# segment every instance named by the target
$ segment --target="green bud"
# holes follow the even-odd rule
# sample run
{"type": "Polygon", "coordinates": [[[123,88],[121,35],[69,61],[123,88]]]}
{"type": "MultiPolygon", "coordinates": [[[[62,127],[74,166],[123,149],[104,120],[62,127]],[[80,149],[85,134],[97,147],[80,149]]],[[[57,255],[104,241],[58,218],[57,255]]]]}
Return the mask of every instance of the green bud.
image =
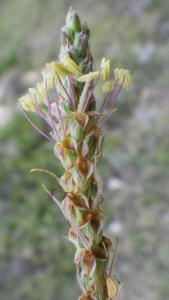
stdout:
{"type": "Polygon", "coordinates": [[[70,8],[67,15],[66,20],[66,27],[70,28],[72,31],[72,33],[75,33],[77,31],[81,31],[82,28],[81,25],[80,19],[78,13],[71,8],[73,7],[70,7],[70,8]]]}
{"type": "Polygon", "coordinates": [[[63,46],[67,46],[68,44],[72,44],[73,42],[73,40],[72,31],[64,25],[61,30],[60,36],[61,38],[61,42],[63,46]]]}
{"type": "Polygon", "coordinates": [[[82,32],[88,36],[88,40],[90,37],[90,30],[87,26],[87,23],[85,22],[82,27],[82,32]]]}
{"type": "Polygon", "coordinates": [[[86,60],[84,60],[82,61],[81,62],[79,65],[79,68],[82,73],[83,74],[87,74],[91,72],[92,72],[93,66],[92,61],[90,61],[87,63],[86,64],[86,60]]]}
{"type": "Polygon", "coordinates": [[[74,45],[76,49],[77,47],[78,51],[82,57],[85,57],[88,47],[89,47],[88,42],[88,37],[87,35],[82,33],[81,31],[80,33],[76,33],[74,40],[74,45]]]}

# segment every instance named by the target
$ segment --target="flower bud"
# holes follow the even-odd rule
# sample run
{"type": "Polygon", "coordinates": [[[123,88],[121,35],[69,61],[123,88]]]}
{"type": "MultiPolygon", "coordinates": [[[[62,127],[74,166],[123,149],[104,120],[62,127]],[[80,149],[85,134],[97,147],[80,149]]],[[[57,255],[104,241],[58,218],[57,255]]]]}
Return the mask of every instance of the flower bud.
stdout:
{"type": "Polygon", "coordinates": [[[34,101],[30,95],[27,95],[23,97],[18,100],[20,101],[22,105],[25,110],[30,111],[30,110],[34,112],[37,110],[36,107],[36,105],[34,101]]]}
{"type": "Polygon", "coordinates": [[[44,99],[43,98],[42,94],[40,92],[33,88],[29,88],[29,91],[31,95],[35,97],[37,101],[42,102],[43,102],[44,99]]]}
{"type": "Polygon", "coordinates": [[[104,92],[109,92],[109,91],[113,90],[113,89],[115,85],[113,82],[107,81],[107,82],[103,84],[102,89],[103,92],[106,93],[104,92]]]}
{"type": "Polygon", "coordinates": [[[58,76],[57,76],[56,72],[44,72],[43,70],[42,74],[44,78],[45,82],[45,85],[47,80],[47,89],[49,89],[58,84],[59,80],[58,76]]]}
{"type": "Polygon", "coordinates": [[[88,36],[88,40],[90,37],[90,30],[87,26],[87,23],[85,22],[82,27],[82,32],[88,36]]]}
{"type": "Polygon", "coordinates": [[[69,75],[70,72],[69,71],[66,67],[59,63],[52,61],[51,63],[47,63],[46,66],[51,69],[55,71],[60,75],[62,76],[66,76],[69,75]]]}
{"type": "Polygon", "coordinates": [[[105,56],[102,60],[101,64],[101,68],[102,70],[100,74],[101,79],[104,81],[106,81],[108,79],[110,72],[110,60],[107,60],[107,62],[105,56]]]}
{"type": "Polygon", "coordinates": [[[69,56],[65,55],[64,55],[62,59],[64,63],[70,72],[74,73],[75,74],[80,74],[81,76],[81,72],[78,66],[69,56]]]}
{"type": "Polygon", "coordinates": [[[98,77],[99,73],[99,71],[94,71],[96,72],[89,72],[89,73],[79,77],[77,80],[77,81],[82,82],[86,82],[88,79],[89,82],[92,81],[98,77]]]}
{"type": "Polygon", "coordinates": [[[76,34],[74,40],[74,45],[76,49],[77,47],[78,51],[82,57],[84,57],[86,53],[86,49],[89,47],[88,42],[88,37],[87,35],[82,33],[83,32],[77,33],[76,34]]]}
{"type": "Polygon", "coordinates": [[[122,69],[116,68],[114,71],[115,79],[120,81],[118,83],[121,85],[123,82],[123,87],[126,88],[128,88],[131,84],[131,75],[129,70],[122,69]]]}
{"type": "Polygon", "coordinates": [[[67,46],[68,44],[72,44],[73,42],[73,37],[70,29],[65,27],[67,26],[65,25],[64,25],[61,30],[60,34],[61,42],[63,46],[67,46]]]}
{"type": "Polygon", "coordinates": [[[81,24],[79,16],[77,12],[72,9],[72,7],[70,7],[70,8],[67,15],[66,20],[66,27],[70,28],[74,34],[77,31],[81,31],[81,24]]]}

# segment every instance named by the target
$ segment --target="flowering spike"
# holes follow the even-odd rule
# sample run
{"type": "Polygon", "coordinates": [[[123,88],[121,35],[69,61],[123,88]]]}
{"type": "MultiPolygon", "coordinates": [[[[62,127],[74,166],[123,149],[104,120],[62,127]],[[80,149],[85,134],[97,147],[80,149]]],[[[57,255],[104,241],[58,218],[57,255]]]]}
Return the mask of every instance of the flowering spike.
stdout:
{"type": "Polygon", "coordinates": [[[82,291],[79,300],[101,300],[116,299],[120,291],[119,283],[116,278],[111,276],[112,269],[117,248],[117,238],[115,249],[109,239],[103,236],[103,230],[105,214],[99,204],[104,200],[102,179],[99,174],[98,165],[102,155],[103,144],[105,136],[102,133],[102,127],[112,114],[119,93],[122,87],[127,88],[131,85],[131,76],[128,70],[116,68],[114,71],[115,83],[108,81],[110,73],[110,61],[104,57],[101,62],[100,70],[93,71],[93,57],[91,53],[89,41],[90,33],[86,23],[82,24],[76,11],[70,8],[66,18],[66,22],[61,29],[61,47],[59,57],[59,61],[53,61],[47,64],[50,72],[42,71],[43,81],[37,84],[37,89],[33,88],[29,89],[30,94],[24,96],[19,99],[21,105],[24,110],[33,112],[43,118],[52,129],[51,138],[47,136],[31,122],[25,114],[30,123],[42,134],[51,141],[54,141],[54,154],[60,161],[64,169],[64,173],[60,178],[51,171],[35,168],[31,172],[37,171],[44,172],[52,176],[58,181],[63,191],[62,201],[57,200],[43,184],[43,187],[51,199],[53,199],[59,207],[70,226],[68,236],[68,240],[74,244],[76,248],[75,259],[77,280],[82,291]],[[102,88],[103,92],[107,92],[99,111],[97,111],[94,93],[97,84],[100,78],[105,82],[102,88]],[[112,99],[108,112],[104,113],[109,104],[112,99]],[[111,263],[110,261],[112,250],[114,255],[111,263]],[[53,90],[52,94],[49,89],[53,90]],[[116,88],[120,85],[119,89],[116,88]]]}

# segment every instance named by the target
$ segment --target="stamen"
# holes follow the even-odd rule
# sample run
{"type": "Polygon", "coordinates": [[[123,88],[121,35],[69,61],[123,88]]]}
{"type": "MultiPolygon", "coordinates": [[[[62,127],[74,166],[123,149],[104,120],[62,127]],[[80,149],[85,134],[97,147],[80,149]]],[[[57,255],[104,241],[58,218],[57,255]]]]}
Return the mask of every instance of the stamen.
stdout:
{"type": "Polygon", "coordinates": [[[50,121],[49,119],[48,121],[48,119],[43,113],[37,101],[36,96],[34,93],[34,98],[37,108],[37,112],[34,113],[36,113],[43,118],[48,125],[53,129],[53,127],[50,121]]]}
{"type": "Polygon", "coordinates": [[[77,111],[79,112],[83,112],[84,111],[83,107],[85,102],[85,97],[87,94],[88,89],[90,85],[90,74],[87,78],[87,79],[83,88],[82,94],[81,94],[78,107],[77,111]]]}
{"type": "Polygon", "coordinates": [[[64,136],[65,138],[66,134],[65,130],[62,119],[60,112],[60,110],[58,104],[56,92],[56,87],[54,85],[54,78],[53,80],[53,87],[54,97],[57,109],[60,123],[61,123],[62,128],[64,136]]]}
{"type": "Polygon", "coordinates": [[[22,107],[23,106],[21,106],[23,113],[32,126],[39,132],[48,139],[53,142],[56,142],[54,140],[49,137],[38,128],[28,117],[24,111],[22,107]]]}
{"type": "Polygon", "coordinates": [[[99,127],[102,128],[105,123],[105,121],[106,123],[113,111],[114,106],[116,102],[118,96],[122,88],[124,81],[125,77],[123,77],[123,80],[121,85],[116,95],[112,104],[109,112],[106,116],[103,122],[102,121],[102,125],[99,127]]]}
{"type": "Polygon", "coordinates": [[[74,112],[76,112],[76,109],[74,95],[72,85],[71,79],[69,75],[69,82],[70,84],[72,97],[70,97],[71,99],[71,103],[73,107],[74,112]]]}
{"type": "Polygon", "coordinates": [[[57,72],[56,73],[57,75],[60,83],[63,89],[66,94],[72,105],[73,106],[72,100],[68,93],[67,92],[59,76],[57,72]]]}
{"type": "Polygon", "coordinates": [[[95,88],[99,79],[101,71],[103,70],[101,69],[96,80],[94,85],[92,89],[91,88],[91,92],[90,92],[85,104],[82,110],[82,112],[84,112],[90,99],[91,95],[92,95],[95,88]]]}
{"type": "MultiPolygon", "coordinates": [[[[117,80],[112,90],[108,92],[108,94],[106,96],[100,109],[99,112],[99,113],[103,114],[102,113],[105,109],[109,103],[113,93],[118,83],[118,80],[117,80]]],[[[95,122],[95,124],[98,122],[101,116],[97,116],[95,122]]]]}
{"type": "Polygon", "coordinates": [[[61,140],[61,138],[58,132],[54,123],[51,111],[51,107],[50,100],[48,95],[47,84],[47,77],[45,81],[46,91],[46,95],[47,93],[46,99],[48,104],[49,114],[50,112],[50,117],[53,127],[54,132],[55,132],[58,139],[61,140]]]}

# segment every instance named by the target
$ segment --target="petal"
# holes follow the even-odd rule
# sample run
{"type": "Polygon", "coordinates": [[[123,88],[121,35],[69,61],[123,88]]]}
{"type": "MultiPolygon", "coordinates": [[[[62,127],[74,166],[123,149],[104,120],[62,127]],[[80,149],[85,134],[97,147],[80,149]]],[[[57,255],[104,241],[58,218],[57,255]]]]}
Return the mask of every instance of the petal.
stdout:
{"type": "Polygon", "coordinates": [[[109,92],[109,91],[113,90],[113,89],[115,85],[113,82],[107,81],[107,82],[103,84],[102,89],[103,92],[106,93],[104,92],[109,92]]]}
{"type": "Polygon", "coordinates": [[[108,257],[112,249],[112,242],[109,240],[111,239],[109,239],[104,236],[102,236],[102,243],[108,257]]]}
{"type": "Polygon", "coordinates": [[[82,76],[81,76],[76,80],[82,82],[86,82],[88,79],[88,82],[92,81],[98,77],[99,75],[99,71],[94,71],[96,72],[91,72],[82,76]]]}
{"type": "Polygon", "coordinates": [[[69,70],[70,71],[75,74],[77,74],[81,75],[81,72],[78,66],[74,61],[75,60],[72,60],[69,56],[65,55],[63,57],[63,62],[69,70]]]}
{"type": "Polygon", "coordinates": [[[81,193],[77,193],[79,194],[75,194],[72,196],[70,196],[71,200],[75,206],[81,209],[88,209],[89,207],[88,198],[84,195],[81,193]]]}
{"type": "Polygon", "coordinates": [[[63,139],[62,142],[63,147],[65,147],[67,149],[77,153],[78,152],[77,149],[77,145],[76,140],[70,137],[63,139]]]}
{"type": "Polygon", "coordinates": [[[108,258],[106,253],[104,249],[99,246],[93,246],[92,249],[93,256],[97,259],[104,262],[105,260],[106,262],[108,258]]]}
{"type": "Polygon", "coordinates": [[[92,217],[90,223],[93,230],[97,237],[103,228],[104,222],[104,218],[98,213],[99,214],[92,215],[92,217]]]}
{"type": "Polygon", "coordinates": [[[81,228],[85,226],[87,224],[91,218],[91,213],[88,211],[82,211],[78,217],[78,223],[77,223],[79,228],[81,228]]]}
{"type": "Polygon", "coordinates": [[[66,76],[69,75],[70,72],[69,71],[66,67],[59,63],[52,61],[53,62],[49,63],[46,64],[48,68],[49,68],[55,71],[60,75],[62,76],[66,76]]]}
{"type": "Polygon", "coordinates": [[[70,241],[76,245],[78,245],[79,244],[78,239],[78,235],[75,228],[73,227],[71,227],[69,231],[68,238],[69,236],[70,241]]]}
{"type": "Polygon", "coordinates": [[[79,112],[80,113],[76,113],[74,116],[76,120],[83,130],[84,130],[88,122],[89,118],[87,114],[79,112]]]}
{"type": "Polygon", "coordinates": [[[108,60],[103,64],[102,68],[103,68],[100,74],[101,79],[104,81],[106,81],[108,79],[110,72],[110,60],[108,60]]]}
{"type": "Polygon", "coordinates": [[[115,279],[112,277],[107,277],[106,281],[108,293],[109,297],[112,299],[116,296],[117,292],[117,289],[115,279]]]}
{"type": "Polygon", "coordinates": [[[33,88],[29,88],[29,92],[34,96],[36,97],[37,101],[43,102],[44,99],[41,93],[35,89],[33,88]]]}
{"type": "Polygon", "coordinates": [[[71,213],[73,204],[72,203],[69,197],[67,197],[62,201],[61,208],[63,213],[66,219],[67,220],[68,220],[71,213]]]}
{"type": "Polygon", "coordinates": [[[84,259],[83,257],[81,262],[82,264],[82,269],[84,269],[84,270],[89,277],[92,275],[96,268],[96,261],[94,257],[95,256],[89,255],[85,256],[84,259]]]}
{"type": "Polygon", "coordinates": [[[77,250],[75,254],[74,261],[76,263],[77,263],[83,259],[87,253],[87,250],[85,248],[81,248],[77,250]]]}
{"type": "Polygon", "coordinates": [[[91,175],[92,175],[93,171],[93,164],[85,157],[79,157],[79,170],[81,174],[85,179],[86,180],[88,180],[91,175]]]}

